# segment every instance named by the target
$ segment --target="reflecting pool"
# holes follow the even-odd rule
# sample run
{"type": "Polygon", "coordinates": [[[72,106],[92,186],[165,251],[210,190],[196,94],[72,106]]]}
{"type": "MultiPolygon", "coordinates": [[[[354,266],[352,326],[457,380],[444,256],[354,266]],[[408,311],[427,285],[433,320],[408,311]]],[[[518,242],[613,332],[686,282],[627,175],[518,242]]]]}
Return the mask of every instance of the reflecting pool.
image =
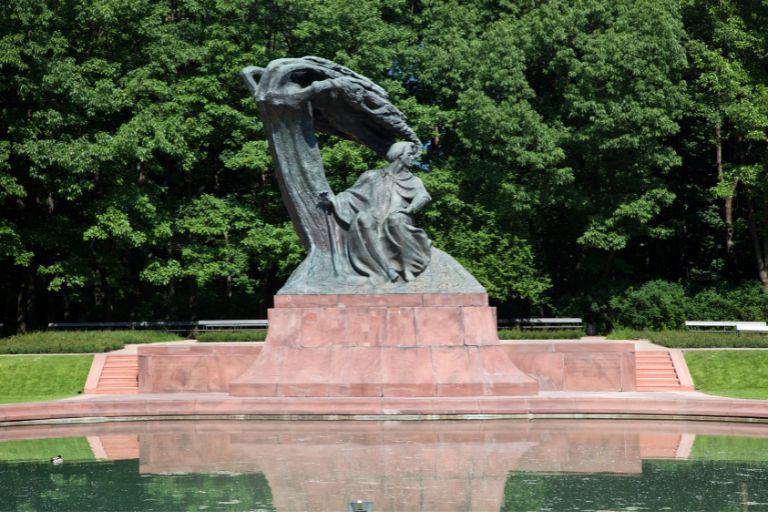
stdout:
{"type": "Polygon", "coordinates": [[[439,511],[768,511],[768,426],[687,422],[604,420],[377,422],[279,422],[222,420],[218,421],[165,421],[14,427],[0,428],[0,510],[175,510],[348,511],[359,500],[376,512],[439,511]],[[61,453],[65,463],[54,466],[48,459],[61,453]]]}

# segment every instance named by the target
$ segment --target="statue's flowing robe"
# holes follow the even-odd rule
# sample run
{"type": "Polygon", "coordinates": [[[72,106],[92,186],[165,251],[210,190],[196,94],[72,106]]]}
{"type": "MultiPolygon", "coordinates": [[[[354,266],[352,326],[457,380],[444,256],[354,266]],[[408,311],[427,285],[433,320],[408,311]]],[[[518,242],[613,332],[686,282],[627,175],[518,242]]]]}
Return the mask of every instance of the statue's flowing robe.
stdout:
{"type": "Polygon", "coordinates": [[[414,225],[411,215],[402,212],[415,200],[430,199],[421,180],[408,170],[393,172],[388,168],[383,170],[370,170],[362,174],[353,186],[333,198],[335,214],[344,227],[348,227],[346,250],[349,260],[356,271],[364,275],[389,281],[398,275],[407,281],[425,270],[430,261],[431,243],[426,233],[414,225]]]}

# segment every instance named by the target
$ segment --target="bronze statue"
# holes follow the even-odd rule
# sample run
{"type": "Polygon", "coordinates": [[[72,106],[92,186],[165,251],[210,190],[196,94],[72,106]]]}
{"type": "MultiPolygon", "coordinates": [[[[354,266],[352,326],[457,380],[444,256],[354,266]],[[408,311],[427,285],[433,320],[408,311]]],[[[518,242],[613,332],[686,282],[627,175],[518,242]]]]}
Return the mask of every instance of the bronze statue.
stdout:
{"type": "Polygon", "coordinates": [[[421,151],[421,143],[401,112],[390,102],[387,93],[369,79],[343,66],[317,57],[272,60],[266,68],[249,67],[240,72],[259,107],[271,149],[279,186],[293,223],[308,254],[278,294],[292,294],[485,292],[482,286],[450,256],[432,247],[426,232],[415,226],[413,215],[431,201],[422,181],[410,171],[411,164],[421,151]],[[349,190],[334,194],[327,183],[314,130],[338,135],[365,145],[390,162],[386,169],[366,171],[349,190]]]}

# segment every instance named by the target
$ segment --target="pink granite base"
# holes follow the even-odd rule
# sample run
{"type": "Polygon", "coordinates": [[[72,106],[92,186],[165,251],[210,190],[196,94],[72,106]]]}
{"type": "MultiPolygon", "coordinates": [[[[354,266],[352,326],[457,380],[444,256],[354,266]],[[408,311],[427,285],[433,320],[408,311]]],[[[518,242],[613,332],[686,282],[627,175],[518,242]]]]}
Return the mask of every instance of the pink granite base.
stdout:
{"type": "Polygon", "coordinates": [[[538,393],[537,382],[517,369],[502,346],[354,347],[335,346],[312,348],[271,347],[267,345],[255,363],[228,387],[231,396],[334,397],[417,397],[529,395],[538,393]]]}
{"type": "Polygon", "coordinates": [[[261,352],[263,343],[201,343],[192,345],[138,346],[139,372],[139,393],[204,392],[226,392],[231,382],[251,366],[261,352]]]}
{"type": "Polygon", "coordinates": [[[601,342],[594,343],[572,342],[564,343],[539,341],[537,342],[516,342],[504,344],[508,355],[514,364],[521,370],[536,379],[541,391],[635,391],[636,385],[635,347],[633,343],[623,343],[601,342]]]}
{"type": "Polygon", "coordinates": [[[230,395],[237,396],[328,397],[413,397],[530,395],[538,393],[538,383],[518,369],[500,344],[497,336],[495,308],[488,307],[485,294],[415,294],[407,295],[280,295],[275,297],[275,308],[269,311],[269,334],[264,349],[252,366],[229,386],[230,395]]]}
{"type": "Polygon", "coordinates": [[[348,346],[382,346],[399,347],[498,344],[496,313],[495,308],[489,307],[485,294],[419,294],[409,295],[275,295],[275,308],[268,310],[269,324],[268,344],[295,347],[348,346]]]}

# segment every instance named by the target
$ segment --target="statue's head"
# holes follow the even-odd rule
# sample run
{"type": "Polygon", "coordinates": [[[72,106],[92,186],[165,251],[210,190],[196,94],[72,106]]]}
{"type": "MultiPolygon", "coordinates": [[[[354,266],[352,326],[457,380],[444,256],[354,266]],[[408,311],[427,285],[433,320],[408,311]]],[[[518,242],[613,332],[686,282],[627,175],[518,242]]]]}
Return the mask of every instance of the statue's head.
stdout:
{"type": "Polygon", "coordinates": [[[389,163],[400,162],[405,167],[409,167],[419,153],[420,149],[418,145],[412,142],[402,141],[393,144],[386,153],[386,158],[389,163]]]}

